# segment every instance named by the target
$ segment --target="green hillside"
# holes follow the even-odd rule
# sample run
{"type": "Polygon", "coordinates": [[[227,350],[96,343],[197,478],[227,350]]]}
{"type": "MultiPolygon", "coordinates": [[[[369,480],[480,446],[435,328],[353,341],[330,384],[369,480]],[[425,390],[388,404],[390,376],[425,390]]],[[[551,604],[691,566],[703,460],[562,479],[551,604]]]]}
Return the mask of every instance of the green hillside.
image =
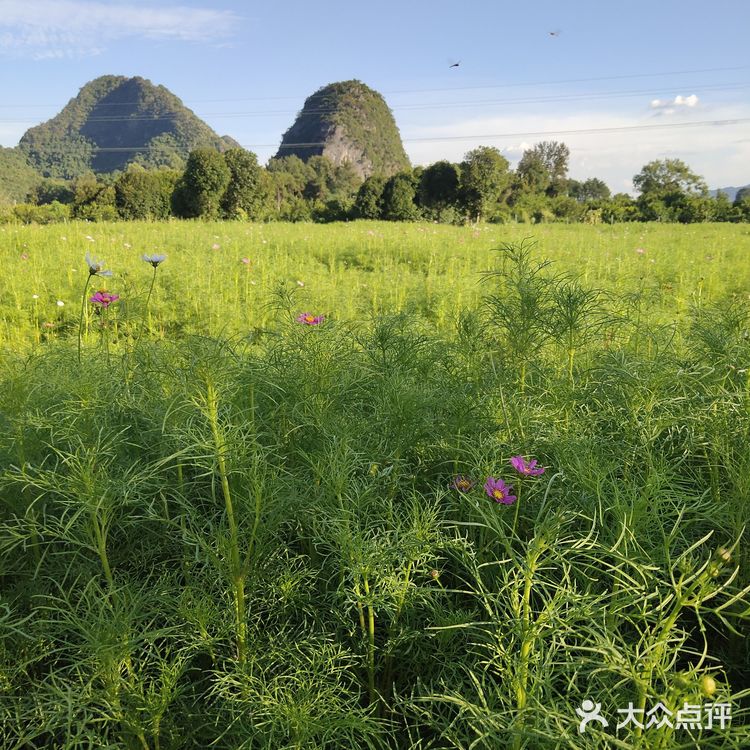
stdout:
{"type": "Polygon", "coordinates": [[[32,188],[40,181],[40,176],[28,163],[24,155],[19,149],[0,147],[0,204],[23,202],[32,188]]]}
{"type": "Polygon", "coordinates": [[[86,84],[56,117],[27,131],[20,140],[19,147],[38,171],[48,177],[72,178],[88,171],[106,173],[124,169],[130,163],[138,163],[146,167],[183,167],[190,150],[203,145],[225,151],[234,141],[220,137],[167,89],[140,77],[102,76],[86,84]]]}
{"type": "Polygon", "coordinates": [[[383,96],[356,79],[327,85],[308,97],[294,123],[284,135],[277,157],[295,155],[304,160],[316,155],[326,156],[337,165],[349,161],[363,178],[375,173],[390,175],[409,167],[409,161],[402,144],[399,131],[383,96]]]}

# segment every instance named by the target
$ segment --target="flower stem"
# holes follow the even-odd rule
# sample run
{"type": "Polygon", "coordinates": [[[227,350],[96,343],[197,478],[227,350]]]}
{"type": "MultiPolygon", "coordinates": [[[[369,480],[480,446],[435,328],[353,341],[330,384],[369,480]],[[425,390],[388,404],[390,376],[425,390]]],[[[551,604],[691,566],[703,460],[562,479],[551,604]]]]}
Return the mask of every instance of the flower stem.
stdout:
{"type": "Polygon", "coordinates": [[[368,599],[367,606],[368,655],[368,684],[370,704],[374,703],[376,699],[375,678],[375,627],[374,610],[371,601],[369,601],[370,593],[369,581],[365,575],[363,582],[365,594],[368,599]]]}
{"type": "Polygon", "coordinates": [[[516,533],[519,514],[519,508],[521,501],[521,492],[523,484],[519,478],[518,482],[517,499],[516,497],[515,507],[514,518],[512,530],[512,536],[515,537],[516,533]]]}
{"type": "MultiPolygon", "coordinates": [[[[516,704],[520,725],[527,705],[528,689],[528,673],[529,661],[535,638],[533,625],[531,621],[531,595],[533,582],[538,562],[544,547],[544,543],[536,540],[527,557],[521,611],[521,631],[522,635],[516,691],[516,704]]],[[[520,750],[522,739],[520,734],[516,734],[513,740],[512,750],[520,750]]]]}
{"type": "Polygon", "coordinates": [[[145,307],[145,315],[138,332],[138,336],[135,342],[134,348],[137,346],[141,339],[145,328],[148,327],[150,334],[151,331],[150,302],[154,288],[157,270],[157,266],[154,266],[146,302],[145,307]]]}
{"type": "Polygon", "coordinates": [[[82,335],[86,305],[86,296],[91,277],[90,273],[86,280],[83,292],[81,310],[79,321],[78,341],[78,345],[77,349],[78,353],[78,363],[81,364],[82,335]]]}
{"type": "Polygon", "coordinates": [[[113,576],[109,562],[106,547],[106,532],[100,519],[97,511],[95,509],[92,519],[92,526],[97,546],[97,550],[102,566],[105,577],[109,585],[111,591],[114,587],[114,581],[113,576]]]}
{"type": "Polygon", "coordinates": [[[213,383],[210,378],[206,380],[207,387],[206,400],[208,416],[214,444],[215,453],[230,533],[230,577],[233,589],[236,626],[237,650],[239,665],[244,666],[246,660],[247,638],[247,629],[245,609],[245,576],[240,556],[238,527],[236,523],[225,458],[226,442],[220,429],[218,415],[218,397],[213,383]]]}

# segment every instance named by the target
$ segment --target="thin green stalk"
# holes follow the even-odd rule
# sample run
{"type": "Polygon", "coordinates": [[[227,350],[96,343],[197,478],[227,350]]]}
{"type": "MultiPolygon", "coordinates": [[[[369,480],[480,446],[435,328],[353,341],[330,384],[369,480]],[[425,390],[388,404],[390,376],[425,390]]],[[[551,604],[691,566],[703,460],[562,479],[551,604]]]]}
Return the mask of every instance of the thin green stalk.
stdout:
{"type": "Polygon", "coordinates": [[[89,273],[83,290],[82,301],[79,323],[78,339],[77,348],[79,366],[81,362],[82,338],[85,311],[86,309],[86,295],[92,274],[89,273]]]}
{"type": "Polygon", "coordinates": [[[374,703],[376,699],[375,676],[375,627],[374,610],[371,602],[369,599],[370,595],[369,580],[364,576],[363,582],[365,593],[368,599],[367,606],[368,659],[368,686],[370,703],[374,703]]]}
{"type": "Polygon", "coordinates": [[[567,355],[568,353],[568,376],[571,383],[574,382],[574,369],[573,371],[574,363],[575,349],[574,342],[574,338],[572,330],[569,335],[568,348],[567,355]]]}
{"type": "Polygon", "coordinates": [[[109,340],[108,319],[108,311],[106,307],[101,310],[100,328],[104,345],[107,364],[109,367],[110,361],[109,340]]]}
{"type": "Polygon", "coordinates": [[[206,397],[208,416],[211,429],[223,497],[228,521],[230,536],[230,577],[233,587],[238,660],[241,666],[246,663],[247,631],[245,607],[245,577],[240,557],[238,527],[236,523],[225,458],[226,444],[224,437],[220,429],[218,415],[218,397],[213,383],[210,378],[206,380],[208,393],[206,397]]]}
{"type": "Polygon", "coordinates": [[[142,334],[144,326],[147,325],[149,330],[149,335],[151,332],[151,325],[150,306],[150,302],[155,283],[157,269],[156,265],[153,269],[152,277],[147,297],[146,304],[146,318],[141,328],[141,333],[139,336],[139,341],[142,334]]]}
{"type": "MultiPolygon", "coordinates": [[[[527,706],[528,692],[528,681],[529,661],[535,638],[533,631],[533,625],[531,621],[531,596],[534,577],[538,561],[543,549],[543,544],[537,540],[529,554],[524,577],[524,587],[520,614],[522,638],[519,659],[518,673],[516,689],[516,706],[520,724],[523,719],[523,714],[527,706]]],[[[521,734],[516,734],[513,741],[513,750],[518,750],[521,746],[521,734]]]]}
{"type": "Polygon", "coordinates": [[[105,577],[111,590],[114,586],[113,576],[109,562],[106,547],[106,533],[103,528],[96,510],[92,515],[92,526],[97,546],[97,550],[103,569],[105,577]]]}
{"type": "MultiPolygon", "coordinates": [[[[388,634],[389,640],[394,636],[396,625],[399,619],[405,603],[411,580],[411,574],[413,567],[413,561],[409,560],[404,575],[404,580],[403,587],[400,592],[395,611],[388,628],[388,634]]],[[[390,691],[393,668],[393,652],[389,651],[385,660],[384,676],[382,684],[384,694],[388,695],[390,691]]]]}
{"type": "Polygon", "coordinates": [[[515,504],[514,518],[512,530],[512,537],[515,537],[517,530],[517,526],[519,515],[519,509],[521,502],[522,488],[523,484],[521,479],[518,479],[518,485],[517,496],[515,504]]]}
{"type": "Polygon", "coordinates": [[[366,636],[367,630],[365,621],[364,608],[362,604],[362,596],[360,588],[358,582],[355,581],[353,588],[357,599],[357,605],[359,621],[360,626],[363,636],[366,636]]]}

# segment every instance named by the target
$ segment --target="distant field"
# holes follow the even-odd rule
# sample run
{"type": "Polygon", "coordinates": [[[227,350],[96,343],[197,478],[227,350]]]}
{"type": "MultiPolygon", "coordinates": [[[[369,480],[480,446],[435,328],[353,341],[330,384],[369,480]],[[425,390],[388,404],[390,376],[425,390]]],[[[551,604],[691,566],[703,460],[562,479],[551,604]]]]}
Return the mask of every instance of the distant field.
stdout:
{"type": "Polygon", "coordinates": [[[67,335],[77,325],[81,290],[86,271],[84,253],[104,260],[115,276],[97,284],[121,295],[121,312],[134,311],[148,286],[150,268],[140,260],[143,253],[166,253],[169,259],[161,268],[152,306],[154,324],[167,334],[173,330],[233,335],[266,325],[272,315],[266,306],[270,293],[281,281],[298,290],[298,303],[339,320],[352,320],[388,312],[412,312],[442,329],[450,326],[457,309],[475,306],[487,289],[480,284],[481,273],[498,265],[497,246],[530,237],[537,241],[536,256],[554,261],[554,271],[579,273],[583,284],[619,293],[643,291],[645,317],[667,321],[684,312],[693,300],[709,301],[731,293],[746,294],[750,288],[750,229],[745,225],[652,225],[630,224],[611,226],[568,225],[453,227],[437,225],[358,222],[340,225],[199,223],[135,223],[0,227],[0,249],[4,270],[0,280],[0,340],[11,348],[24,347],[37,338],[67,335]]]}
{"type": "Polygon", "coordinates": [[[750,229],[747,225],[489,226],[476,229],[420,224],[279,225],[122,223],[0,227],[0,747],[16,750],[360,750],[744,750],[750,746],[750,229]],[[602,718],[581,729],[580,717],[598,704],[602,718]],[[114,275],[90,274],[86,253],[114,275]],[[140,258],[144,253],[168,256],[156,269],[140,258]]]}

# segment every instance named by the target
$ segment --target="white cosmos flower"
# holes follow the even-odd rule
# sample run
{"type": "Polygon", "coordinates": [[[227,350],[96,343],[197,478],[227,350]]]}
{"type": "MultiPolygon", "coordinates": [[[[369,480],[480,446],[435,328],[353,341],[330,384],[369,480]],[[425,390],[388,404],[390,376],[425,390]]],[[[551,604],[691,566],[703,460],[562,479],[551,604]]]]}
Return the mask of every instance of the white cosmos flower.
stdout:
{"type": "Polygon", "coordinates": [[[108,277],[112,276],[112,272],[108,270],[104,270],[104,261],[94,260],[89,253],[86,253],[85,260],[89,268],[90,275],[97,275],[103,277],[108,277]]]}
{"type": "Polygon", "coordinates": [[[145,253],[142,257],[143,261],[147,262],[155,268],[166,259],[167,256],[163,254],[159,254],[145,255],[145,253]]]}

